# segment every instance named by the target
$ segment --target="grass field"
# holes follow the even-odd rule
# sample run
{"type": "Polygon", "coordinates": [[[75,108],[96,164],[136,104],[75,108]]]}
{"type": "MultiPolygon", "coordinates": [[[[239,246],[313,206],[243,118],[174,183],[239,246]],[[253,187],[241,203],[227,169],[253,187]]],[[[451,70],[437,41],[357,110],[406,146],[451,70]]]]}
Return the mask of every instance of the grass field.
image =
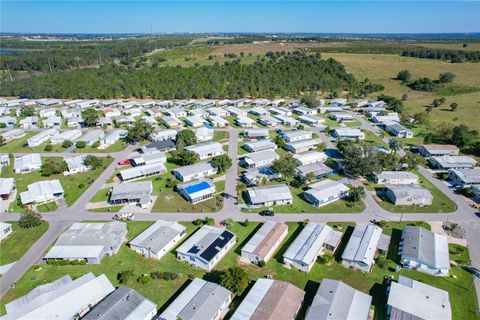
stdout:
{"type": "Polygon", "coordinates": [[[119,206],[112,206],[100,208],[89,209],[87,210],[91,212],[102,213],[113,213],[118,212],[125,206],[121,205],[117,205],[119,206]]]}
{"type": "MultiPolygon", "coordinates": [[[[391,212],[404,213],[449,213],[455,211],[457,207],[456,204],[441,191],[432,184],[417,170],[413,170],[411,171],[419,177],[419,184],[424,187],[430,191],[433,197],[433,201],[432,205],[424,207],[419,206],[415,205],[409,206],[402,206],[393,204],[387,200],[374,195],[374,198],[381,207],[391,212]]],[[[384,186],[373,186],[369,184],[367,188],[372,191],[375,190],[380,193],[384,186]]]]}
{"type": "MultiPolygon", "coordinates": [[[[452,64],[445,61],[404,57],[393,54],[356,54],[334,53],[324,53],[323,56],[333,58],[345,65],[346,69],[360,80],[367,78],[374,82],[383,84],[386,88],[382,93],[401,98],[402,94],[407,94],[408,98],[404,103],[407,111],[410,115],[423,110],[422,106],[431,103],[433,99],[439,97],[436,93],[432,92],[415,91],[410,89],[394,79],[399,71],[407,69],[412,73],[412,79],[423,77],[438,78],[438,74],[442,72],[453,72],[456,76],[452,84],[456,85],[480,88],[480,63],[466,63],[452,64]]],[[[443,122],[450,122],[456,117],[455,123],[464,123],[473,129],[480,130],[480,121],[477,121],[477,117],[472,117],[473,114],[480,114],[480,92],[446,97],[448,102],[431,112],[429,116],[432,124],[437,125],[443,122]],[[444,111],[452,101],[458,102],[459,106],[456,112],[444,111]]],[[[379,93],[373,93],[370,98],[375,99],[379,93]]]]}
{"type": "Polygon", "coordinates": [[[27,150],[24,152],[30,152],[28,147],[24,147],[25,144],[26,146],[27,139],[31,137],[37,133],[38,132],[26,132],[25,136],[21,138],[9,141],[4,144],[6,145],[0,146],[0,152],[3,153],[9,153],[22,152],[18,150],[27,150]]]}
{"type": "Polygon", "coordinates": [[[13,232],[7,239],[0,242],[0,266],[11,263],[17,260],[22,257],[35,242],[47,231],[48,227],[48,222],[44,221],[41,225],[34,228],[28,229],[24,229],[19,227],[18,222],[7,222],[13,225],[12,226],[13,232]]]}
{"type": "MultiPolygon", "coordinates": [[[[5,178],[10,177],[15,178],[17,191],[17,199],[19,199],[19,193],[27,190],[28,185],[38,181],[59,179],[64,191],[64,195],[67,205],[71,206],[89,186],[113,160],[106,158],[101,158],[104,165],[94,170],[69,176],[64,176],[63,174],[59,174],[48,176],[42,176],[40,171],[35,171],[31,173],[23,174],[17,174],[13,172],[13,159],[11,159],[11,164],[8,166],[3,168],[0,176],[5,178]]],[[[18,201],[12,201],[9,208],[17,212],[23,212],[25,209],[18,205],[18,201]]],[[[43,157],[41,161],[45,161],[43,157]]]]}
{"type": "Polygon", "coordinates": [[[228,141],[229,137],[229,132],[227,131],[215,131],[214,134],[212,141],[220,142],[220,143],[228,141]]]}
{"type": "Polygon", "coordinates": [[[101,149],[89,147],[88,146],[84,148],[77,148],[73,149],[72,153],[106,153],[123,151],[126,148],[128,144],[124,143],[124,142],[119,140],[107,148],[105,149],[101,149]]]}
{"type": "MultiPolygon", "coordinates": [[[[238,265],[240,249],[259,227],[258,223],[250,222],[246,227],[235,222],[229,229],[237,235],[237,244],[221,261],[212,273],[207,274],[202,270],[191,267],[186,263],[176,260],[174,252],[170,252],[159,261],[143,258],[125,245],[120,249],[119,253],[111,257],[107,257],[98,265],[74,266],[55,266],[43,265],[35,271],[35,267],[30,269],[17,283],[16,287],[8,292],[2,301],[2,305],[25,294],[38,285],[50,282],[66,274],[76,278],[88,272],[92,272],[97,275],[104,273],[115,286],[119,285],[117,278],[118,273],[125,270],[134,270],[135,277],[125,284],[139,291],[142,295],[158,304],[159,310],[164,310],[174,297],[180,293],[189,282],[188,277],[203,277],[208,280],[218,280],[218,275],[215,271],[238,265]],[[135,280],[139,275],[163,271],[175,272],[179,275],[179,279],[171,281],[151,279],[147,284],[140,284],[135,280]]],[[[285,268],[282,263],[282,255],[301,230],[302,225],[297,223],[289,223],[288,236],[271,260],[262,268],[242,264],[252,281],[268,275],[275,279],[287,281],[306,291],[305,304],[300,311],[300,319],[304,316],[322,279],[327,278],[341,280],[358,289],[373,296],[373,304],[376,310],[374,319],[385,319],[384,310],[386,294],[386,287],[383,282],[385,276],[392,275],[397,279],[400,274],[449,291],[452,307],[453,319],[475,319],[476,301],[475,292],[470,286],[471,274],[460,268],[451,268],[452,277],[435,277],[413,271],[403,270],[396,272],[389,271],[387,267],[382,269],[375,265],[370,273],[364,273],[343,267],[337,260],[328,265],[317,262],[309,274],[285,268]]],[[[392,235],[393,245],[391,249],[398,245],[398,236],[406,222],[384,225],[384,233],[392,235]]],[[[128,222],[128,239],[132,239],[151,224],[151,222],[128,222]]],[[[355,223],[333,223],[337,228],[346,233],[345,242],[355,223]]],[[[392,250],[387,256],[387,266],[394,266],[397,259],[396,253],[392,250]]],[[[198,228],[190,223],[183,223],[187,228],[188,237],[198,228]]],[[[231,307],[234,311],[242,297],[236,297],[231,307]]],[[[468,252],[464,249],[462,259],[468,259],[468,252]]]]}
{"type": "Polygon", "coordinates": [[[90,199],[90,202],[100,202],[107,201],[110,190],[110,188],[105,188],[97,191],[95,195],[90,199]]]}

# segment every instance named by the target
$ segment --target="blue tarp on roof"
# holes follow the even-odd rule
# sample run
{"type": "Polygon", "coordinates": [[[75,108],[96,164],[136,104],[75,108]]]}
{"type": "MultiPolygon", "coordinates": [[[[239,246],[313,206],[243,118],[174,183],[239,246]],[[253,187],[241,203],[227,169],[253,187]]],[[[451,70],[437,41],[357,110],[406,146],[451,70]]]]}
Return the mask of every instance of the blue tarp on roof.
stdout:
{"type": "Polygon", "coordinates": [[[191,194],[200,191],[210,188],[210,184],[208,182],[204,181],[198,184],[192,185],[185,188],[185,191],[189,194],[191,194]]]}

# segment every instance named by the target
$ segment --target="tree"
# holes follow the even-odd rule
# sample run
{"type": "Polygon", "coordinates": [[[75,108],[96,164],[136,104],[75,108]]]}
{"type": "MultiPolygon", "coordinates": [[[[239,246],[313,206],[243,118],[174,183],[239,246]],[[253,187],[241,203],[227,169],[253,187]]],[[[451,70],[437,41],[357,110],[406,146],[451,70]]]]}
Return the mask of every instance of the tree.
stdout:
{"type": "Polygon", "coordinates": [[[150,134],[153,132],[154,128],[151,124],[144,119],[142,118],[136,118],[134,125],[129,128],[127,133],[126,140],[130,142],[136,142],[140,141],[147,140],[150,134]]]}
{"type": "Polygon", "coordinates": [[[195,133],[195,132],[190,129],[185,129],[180,131],[179,131],[176,136],[176,142],[177,150],[183,150],[184,147],[196,144],[197,143],[197,139],[195,133]]]}
{"type": "Polygon", "coordinates": [[[365,198],[365,191],[363,187],[361,186],[357,186],[359,187],[353,187],[349,192],[347,200],[350,202],[357,202],[364,198],[365,198]]]}
{"type": "Polygon", "coordinates": [[[429,114],[433,109],[434,108],[430,105],[428,105],[425,110],[426,110],[426,113],[429,114]]]}
{"type": "Polygon", "coordinates": [[[21,108],[19,113],[20,117],[24,118],[26,117],[33,116],[35,112],[35,110],[33,106],[25,106],[21,108]]]}
{"type": "Polygon", "coordinates": [[[84,165],[85,165],[89,167],[93,170],[94,170],[102,166],[103,164],[102,160],[99,158],[95,156],[91,155],[87,155],[84,161],[84,165]]]}
{"type": "Polygon", "coordinates": [[[330,264],[334,261],[334,256],[331,254],[327,252],[322,255],[319,260],[323,264],[329,265],[330,264]]]}
{"type": "Polygon", "coordinates": [[[454,102],[453,101],[450,105],[450,111],[452,111],[452,112],[456,111],[458,107],[458,103],[454,102]]]}
{"type": "Polygon", "coordinates": [[[279,136],[278,135],[274,138],[274,142],[277,144],[278,148],[283,148],[285,144],[285,140],[279,136]]]}
{"type": "Polygon", "coordinates": [[[68,148],[72,146],[73,144],[74,143],[70,140],[65,140],[64,142],[63,140],[62,147],[64,148],[68,148]]]}
{"type": "Polygon", "coordinates": [[[295,176],[295,171],[298,165],[296,160],[290,155],[284,155],[278,159],[274,160],[271,167],[276,172],[280,173],[283,178],[287,181],[288,181],[293,177],[295,176]]]}
{"type": "Polygon", "coordinates": [[[81,113],[82,117],[84,121],[85,126],[90,127],[95,127],[100,117],[100,116],[99,112],[92,107],[91,107],[84,109],[81,113]]]}
{"type": "Polygon", "coordinates": [[[235,294],[241,296],[250,283],[250,280],[247,273],[243,268],[237,267],[231,267],[226,270],[222,271],[220,277],[220,285],[227,289],[231,291],[235,294]]]}
{"type": "Polygon", "coordinates": [[[345,171],[355,176],[369,176],[382,170],[378,155],[379,152],[374,144],[370,143],[355,143],[351,141],[352,143],[344,146],[342,152],[344,159],[344,167],[345,171]]]}
{"type": "Polygon", "coordinates": [[[441,100],[439,99],[434,99],[432,102],[432,106],[436,108],[440,106],[441,104],[441,100]]]}
{"type": "Polygon", "coordinates": [[[439,76],[439,82],[442,83],[448,83],[452,82],[456,75],[450,72],[446,72],[444,73],[440,73],[439,76]]]}
{"type": "Polygon", "coordinates": [[[468,132],[468,127],[464,125],[460,125],[453,128],[452,135],[451,139],[453,144],[460,148],[464,147],[468,142],[467,134],[468,132]]]}
{"type": "Polygon", "coordinates": [[[403,146],[399,139],[395,138],[391,138],[388,143],[389,147],[393,152],[394,156],[397,152],[397,151],[401,150],[403,146]]]}
{"type": "Polygon", "coordinates": [[[176,158],[179,164],[183,166],[190,165],[191,165],[199,161],[199,155],[196,153],[192,151],[186,150],[182,150],[184,151],[179,151],[176,158]]]}
{"type": "Polygon", "coordinates": [[[28,229],[36,227],[42,224],[43,220],[42,216],[38,213],[30,211],[25,212],[21,214],[21,215],[18,222],[20,227],[26,229],[28,229]]]}
{"type": "Polygon", "coordinates": [[[411,170],[417,168],[420,164],[424,164],[425,163],[425,159],[419,155],[409,152],[407,152],[405,156],[401,159],[401,162],[406,165],[409,170],[411,170]]]}
{"type": "Polygon", "coordinates": [[[212,158],[212,164],[218,171],[218,173],[222,173],[229,169],[232,165],[232,161],[228,155],[220,155],[212,158]]]}
{"type": "Polygon", "coordinates": [[[4,137],[0,135],[0,146],[1,146],[5,145],[5,141],[6,142],[4,137]]]}
{"type": "Polygon", "coordinates": [[[305,96],[301,98],[301,103],[305,105],[309,108],[317,108],[319,105],[320,104],[318,100],[313,96],[305,96]]]}
{"type": "Polygon", "coordinates": [[[51,158],[47,158],[44,163],[41,167],[41,172],[43,176],[50,176],[50,175],[63,173],[63,172],[68,170],[68,167],[66,163],[63,158],[57,158],[53,157],[51,158]]]}
{"type": "Polygon", "coordinates": [[[424,124],[428,124],[428,113],[426,112],[418,112],[420,113],[415,113],[413,117],[415,125],[416,124],[420,124],[420,125],[424,124]]]}
{"type": "Polygon", "coordinates": [[[404,82],[408,82],[411,78],[411,74],[409,70],[401,70],[397,75],[396,79],[401,81],[404,82]]]}

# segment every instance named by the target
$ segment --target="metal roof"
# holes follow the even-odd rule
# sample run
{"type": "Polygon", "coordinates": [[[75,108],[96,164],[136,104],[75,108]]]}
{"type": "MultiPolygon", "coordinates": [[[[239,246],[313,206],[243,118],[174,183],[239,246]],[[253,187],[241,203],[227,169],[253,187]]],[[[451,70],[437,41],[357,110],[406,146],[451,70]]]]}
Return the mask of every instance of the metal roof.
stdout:
{"type": "Polygon", "coordinates": [[[316,260],[328,236],[333,230],[331,227],[323,223],[319,224],[309,222],[302,230],[300,234],[296,237],[294,241],[288,248],[283,257],[293,261],[298,261],[307,265],[309,265],[316,260]]]}
{"type": "Polygon", "coordinates": [[[475,183],[480,183],[480,168],[474,168],[472,169],[461,169],[451,170],[452,174],[453,173],[466,184],[475,183]]]}
{"type": "Polygon", "coordinates": [[[169,221],[158,220],[153,224],[132,240],[129,242],[130,246],[133,246],[145,248],[153,252],[158,253],[177,236],[187,229],[182,225],[177,222],[169,221]]]}
{"type": "Polygon", "coordinates": [[[15,181],[14,178],[0,178],[0,195],[9,194],[10,194],[13,189],[15,185],[15,181]]]}
{"type": "Polygon", "coordinates": [[[294,319],[302,304],[305,293],[304,291],[287,282],[269,279],[258,279],[231,318],[233,320],[266,320],[289,319],[294,319]]]}
{"type": "Polygon", "coordinates": [[[245,155],[244,156],[245,161],[250,164],[255,164],[266,161],[272,161],[280,158],[280,157],[274,150],[268,149],[269,150],[265,150],[249,153],[245,155]]]}
{"type": "Polygon", "coordinates": [[[199,154],[201,155],[205,153],[209,153],[216,152],[220,150],[223,150],[221,144],[217,142],[204,142],[206,143],[198,144],[194,145],[185,147],[185,149],[199,154]]]}
{"type": "Polygon", "coordinates": [[[262,151],[267,150],[274,150],[278,147],[275,143],[268,139],[264,139],[266,140],[259,140],[245,143],[243,147],[246,147],[254,152],[262,151]]]}
{"type": "Polygon", "coordinates": [[[120,175],[123,181],[128,180],[146,176],[150,175],[163,173],[167,170],[164,163],[162,162],[157,162],[159,163],[154,163],[141,166],[134,167],[120,171],[120,175]]]}
{"type": "Polygon", "coordinates": [[[417,226],[405,226],[402,235],[403,246],[401,258],[419,262],[433,268],[445,269],[449,269],[450,263],[448,244],[447,237],[417,226]]]}
{"type": "Polygon", "coordinates": [[[283,234],[288,230],[288,226],[283,223],[279,223],[272,221],[266,221],[262,226],[247,243],[241,250],[250,253],[258,254],[260,256],[264,258],[270,251],[276,249],[274,246],[275,244],[281,236],[283,234]]]}
{"type": "Polygon", "coordinates": [[[126,223],[115,221],[106,223],[74,223],[68,230],[61,234],[53,246],[45,256],[45,259],[55,259],[59,258],[68,259],[97,258],[101,258],[103,252],[109,252],[113,248],[118,248],[125,239],[127,232],[126,223]]]}
{"type": "Polygon", "coordinates": [[[409,278],[400,275],[398,282],[392,282],[390,287],[387,305],[393,308],[390,317],[391,320],[414,319],[425,319],[448,320],[452,319],[451,307],[448,292],[409,278]]]}
{"type": "Polygon", "coordinates": [[[156,313],[157,305],[141,295],[133,289],[127,287],[121,286],[93,308],[89,313],[82,318],[84,320],[115,320],[119,319],[130,320],[145,319],[151,316],[152,312],[156,313]]]}
{"type": "Polygon", "coordinates": [[[348,191],[349,189],[347,186],[340,182],[332,180],[326,179],[319,182],[309,185],[309,189],[305,193],[309,194],[313,197],[320,200],[327,199],[331,197],[335,197],[340,195],[348,191]]]}
{"type": "Polygon", "coordinates": [[[204,172],[211,171],[216,171],[214,167],[208,162],[204,162],[202,163],[198,163],[178,168],[177,168],[173,171],[176,172],[182,176],[183,177],[184,177],[204,172]]]}
{"type": "Polygon", "coordinates": [[[342,259],[344,259],[352,261],[361,262],[369,266],[372,265],[377,249],[378,242],[382,233],[382,229],[376,226],[362,224],[358,224],[354,230],[342,255],[342,259]]]}
{"type": "Polygon", "coordinates": [[[372,297],[353,288],[341,281],[329,279],[323,279],[316,293],[311,306],[306,316],[305,320],[341,320],[367,320],[369,314],[372,297]]]}
{"type": "Polygon", "coordinates": [[[385,184],[385,188],[390,190],[394,194],[397,199],[411,198],[416,199],[433,198],[433,197],[429,190],[419,185],[414,184],[404,185],[395,185],[385,184]]]}
{"type": "Polygon", "coordinates": [[[111,202],[112,201],[126,199],[150,199],[153,189],[151,181],[141,181],[137,182],[133,182],[125,183],[118,184],[113,186],[110,197],[111,202]]]}
{"type": "Polygon", "coordinates": [[[292,200],[293,198],[289,188],[286,184],[278,184],[274,185],[270,185],[254,187],[247,189],[248,195],[250,200],[252,204],[261,204],[267,202],[288,200],[292,200]]]}
{"type": "Polygon", "coordinates": [[[197,278],[195,278],[189,285],[169,306],[160,316],[161,319],[170,320],[175,320],[179,319],[186,320],[209,319],[214,319],[220,309],[230,298],[231,292],[219,285],[197,278]]]}
{"type": "Polygon", "coordinates": [[[14,170],[31,169],[29,168],[37,167],[42,165],[40,154],[39,154],[33,153],[35,154],[28,154],[14,157],[14,170]]]}
{"type": "Polygon", "coordinates": [[[64,190],[59,180],[47,180],[45,181],[39,181],[31,184],[27,186],[27,191],[20,193],[20,197],[22,204],[28,204],[34,202],[41,201],[45,201],[51,199],[56,195],[63,194],[64,190]]]}
{"type": "Polygon", "coordinates": [[[104,274],[96,277],[90,272],[73,281],[69,275],[63,277],[51,283],[39,286],[26,295],[5,305],[7,313],[2,319],[6,320],[22,318],[29,319],[72,319],[77,314],[103,298],[115,290],[111,283],[104,274]]]}

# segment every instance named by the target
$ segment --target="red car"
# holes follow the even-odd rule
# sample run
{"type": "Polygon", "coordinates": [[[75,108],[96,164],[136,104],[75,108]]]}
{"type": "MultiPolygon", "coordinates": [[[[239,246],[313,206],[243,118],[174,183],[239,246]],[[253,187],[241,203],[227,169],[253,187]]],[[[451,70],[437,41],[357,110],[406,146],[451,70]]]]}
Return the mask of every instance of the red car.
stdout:
{"type": "Polygon", "coordinates": [[[128,160],[123,160],[118,163],[120,165],[129,165],[130,163],[131,162],[127,159],[128,160]]]}

